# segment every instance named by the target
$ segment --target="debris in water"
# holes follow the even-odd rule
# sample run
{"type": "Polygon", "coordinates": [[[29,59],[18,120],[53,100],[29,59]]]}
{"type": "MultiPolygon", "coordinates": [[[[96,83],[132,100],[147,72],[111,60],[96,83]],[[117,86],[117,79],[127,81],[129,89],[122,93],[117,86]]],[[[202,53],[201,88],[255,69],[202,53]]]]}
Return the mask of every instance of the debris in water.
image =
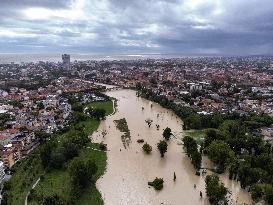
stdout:
{"type": "Polygon", "coordinates": [[[138,139],[137,142],[140,143],[144,143],[144,139],[138,139]]]}

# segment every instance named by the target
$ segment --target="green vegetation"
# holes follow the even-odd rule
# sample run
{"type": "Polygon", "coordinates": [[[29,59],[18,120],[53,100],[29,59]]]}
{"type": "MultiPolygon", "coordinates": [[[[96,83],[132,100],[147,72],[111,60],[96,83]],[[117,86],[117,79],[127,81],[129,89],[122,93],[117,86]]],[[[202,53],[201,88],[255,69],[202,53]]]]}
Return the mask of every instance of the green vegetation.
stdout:
{"type": "Polygon", "coordinates": [[[123,119],[115,120],[114,121],[116,124],[116,126],[120,132],[123,132],[123,135],[121,137],[123,144],[125,148],[126,149],[129,145],[131,142],[131,138],[130,131],[128,127],[127,122],[125,118],[121,118],[123,119]]]}
{"type": "Polygon", "coordinates": [[[152,150],[152,146],[150,145],[146,142],[143,146],[143,148],[142,146],[143,150],[146,154],[150,154],[152,150]]]}
{"type": "Polygon", "coordinates": [[[164,129],[163,133],[163,137],[165,140],[169,140],[172,135],[171,129],[168,127],[165,129],[164,129]]]}
{"type": "Polygon", "coordinates": [[[104,109],[100,108],[95,108],[94,110],[94,108],[90,106],[89,108],[88,106],[88,113],[90,117],[91,115],[91,117],[99,120],[100,119],[105,119],[106,113],[106,111],[104,109]]]}
{"type": "Polygon", "coordinates": [[[14,117],[10,115],[5,113],[1,113],[0,116],[0,130],[2,130],[6,128],[5,125],[6,122],[12,120],[14,120],[14,117]]]}
{"type": "Polygon", "coordinates": [[[184,149],[188,157],[190,158],[193,165],[197,171],[201,168],[202,158],[201,154],[198,150],[198,146],[196,142],[193,138],[189,136],[185,136],[182,141],[183,141],[184,149]]]}
{"type": "Polygon", "coordinates": [[[273,190],[272,185],[264,185],[264,193],[263,198],[271,205],[273,204],[273,190]]]}
{"type": "MultiPolygon", "coordinates": [[[[6,204],[14,205],[23,204],[25,198],[33,183],[40,177],[40,181],[33,191],[32,189],[28,201],[30,205],[51,204],[63,204],[86,205],[91,204],[98,205],[103,204],[100,193],[96,190],[95,183],[98,178],[104,173],[106,165],[106,153],[100,150],[100,144],[91,143],[88,136],[99,127],[99,120],[88,117],[83,121],[76,122],[74,120],[68,131],[64,134],[51,137],[52,140],[44,142],[42,146],[31,155],[17,164],[15,168],[15,172],[13,176],[6,186],[8,191],[4,191],[6,204]],[[75,173],[84,173],[85,180],[81,180],[75,173]]],[[[40,135],[43,140],[44,137],[43,132],[40,135]]]]}
{"type": "Polygon", "coordinates": [[[235,158],[235,154],[232,150],[227,144],[220,140],[215,140],[207,147],[208,155],[209,159],[217,165],[217,172],[221,173],[224,172],[225,169],[229,162],[233,160],[235,158]]]}
{"type": "Polygon", "coordinates": [[[90,134],[97,129],[100,123],[100,121],[98,120],[94,120],[94,119],[92,120],[82,121],[77,124],[79,126],[77,127],[82,127],[83,131],[86,133],[90,133],[90,134]]]}
{"type": "Polygon", "coordinates": [[[209,199],[210,203],[216,205],[220,204],[224,204],[227,203],[226,194],[227,196],[228,190],[226,187],[224,187],[223,183],[220,183],[219,178],[217,175],[207,175],[205,180],[206,186],[206,193],[209,199]]]}
{"type": "Polygon", "coordinates": [[[25,106],[19,101],[13,100],[15,101],[10,101],[9,104],[20,109],[21,109],[25,106]]]}
{"type": "MultiPolygon", "coordinates": [[[[61,198],[63,202],[67,201],[72,200],[70,195],[72,190],[70,189],[71,185],[71,178],[69,174],[69,170],[64,168],[65,169],[54,169],[45,174],[41,179],[41,180],[35,189],[34,188],[36,195],[35,199],[30,200],[29,203],[31,205],[36,205],[40,204],[39,199],[45,198],[49,196],[57,195],[61,198]]],[[[95,150],[95,149],[99,149],[99,144],[90,144],[86,148],[82,149],[78,157],[72,159],[79,159],[83,161],[83,162],[94,161],[98,169],[96,173],[92,178],[93,183],[104,173],[106,165],[106,153],[95,150]]],[[[79,198],[73,199],[75,205],[103,204],[100,194],[96,189],[95,184],[91,183],[81,194],[79,198]]],[[[67,164],[69,166],[72,161],[67,164]]]]}
{"type": "Polygon", "coordinates": [[[83,112],[84,106],[79,102],[75,102],[77,103],[72,104],[72,110],[75,112],[83,112]]]}
{"type": "Polygon", "coordinates": [[[163,188],[163,184],[164,182],[163,178],[158,178],[156,177],[152,182],[148,182],[149,187],[150,186],[152,186],[157,190],[161,190],[163,188]]]}
{"type": "Polygon", "coordinates": [[[126,133],[130,132],[128,127],[127,122],[125,118],[123,118],[119,120],[115,120],[116,126],[121,132],[125,132],[126,133]]]}
{"type": "Polygon", "coordinates": [[[75,113],[74,116],[74,122],[77,123],[81,121],[85,121],[90,117],[98,120],[106,118],[104,117],[113,113],[113,105],[112,101],[107,101],[105,102],[94,102],[87,104],[87,106],[80,104],[82,103],[77,102],[73,104],[72,103],[72,108],[75,113]],[[85,106],[87,109],[88,110],[84,113],[83,113],[85,106]]]}
{"type": "Polygon", "coordinates": [[[185,130],[185,133],[186,135],[191,137],[196,140],[196,141],[198,145],[202,145],[203,144],[206,133],[206,129],[202,129],[204,130],[185,130]]]}
{"type": "Polygon", "coordinates": [[[157,144],[157,147],[160,153],[162,158],[164,157],[164,155],[167,151],[168,143],[167,145],[166,141],[162,140],[157,144]]]}
{"type": "Polygon", "coordinates": [[[100,150],[105,151],[107,151],[107,144],[104,144],[102,141],[99,145],[100,150]]]}
{"type": "Polygon", "coordinates": [[[41,144],[42,143],[43,143],[47,141],[47,138],[48,140],[51,136],[51,135],[45,132],[41,131],[35,131],[35,136],[41,144]]]}
{"type": "Polygon", "coordinates": [[[89,159],[87,160],[83,160],[80,158],[74,158],[70,163],[68,167],[68,172],[71,179],[70,186],[71,184],[71,195],[76,199],[80,197],[82,191],[90,186],[93,175],[95,175],[98,169],[98,168],[94,161],[89,159]]]}
{"type": "Polygon", "coordinates": [[[266,200],[269,204],[273,204],[273,190],[272,186],[273,182],[273,152],[272,145],[265,141],[260,137],[255,136],[251,134],[251,127],[247,127],[245,121],[233,120],[229,120],[223,122],[218,129],[207,129],[204,141],[204,153],[207,153],[212,162],[216,165],[216,171],[221,173],[228,169],[229,173],[229,178],[240,181],[241,187],[244,188],[250,188],[251,194],[255,201],[262,199],[266,200]],[[260,187],[255,186],[258,182],[260,187]],[[261,186],[262,192],[260,189],[261,186]]]}
{"type": "Polygon", "coordinates": [[[37,106],[39,110],[46,108],[45,107],[42,102],[43,101],[37,101],[36,104],[37,102],[37,106]]]}
{"type": "Polygon", "coordinates": [[[31,188],[33,184],[39,177],[43,172],[43,168],[41,164],[41,161],[39,157],[39,153],[37,151],[27,157],[26,159],[19,162],[13,167],[14,173],[12,177],[9,181],[5,183],[4,188],[2,193],[3,195],[3,200],[0,204],[7,205],[14,205],[23,204],[23,203],[28,192],[31,188]]]}
{"type": "Polygon", "coordinates": [[[252,199],[256,202],[260,200],[262,198],[263,194],[263,188],[262,186],[258,184],[255,184],[250,187],[250,192],[252,199]]]}
{"type": "Polygon", "coordinates": [[[95,109],[102,109],[106,111],[106,116],[112,114],[113,112],[113,102],[111,101],[106,101],[104,102],[95,102],[88,104],[88,107],[93,107],[95,109]]]}

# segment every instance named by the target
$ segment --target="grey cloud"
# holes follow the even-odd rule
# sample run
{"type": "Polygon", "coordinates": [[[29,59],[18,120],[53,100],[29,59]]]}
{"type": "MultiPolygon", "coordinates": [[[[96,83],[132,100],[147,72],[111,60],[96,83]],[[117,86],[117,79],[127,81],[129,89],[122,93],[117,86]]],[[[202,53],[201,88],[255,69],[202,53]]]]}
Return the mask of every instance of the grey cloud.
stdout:
{"type": "Polygon", "coordinates": [[[42,7],[55,9],[58,8],[63,8],[68,7],[71,3],[71,1],[69,0],[1,0],[0,3],[0,8],[10,9],[28,7],[42,7]]]}
{"type": "Polygon", "coordinates": [[[73,14],[76,8],[72,8],[70,4],[78,1],[32,0],[11,0],[9,1],[0,1],[0,11],[2,16],[0,22],[0,52],[67,52],[110,53],[127,52],[131,53],[138,52],[186,53],[211,52],[222,54],[273,54],[273,42],[272,38],[273,32],[273,6],[270,0],[221,0],[217,1],[211,0],[201,1],[200,5],[186,5],[191,1],[183,0],[140,0],[136,1],[128,0],[87,0],[79,13],[73,14]],[[68,12],[67,18],[63,16],[46,19],[27,19],[22,15],[22,11],[27,8],[35,8],[37,7],[45,8],[56,13],[60,10],[68,12]],[[1,35],[6,30],[15,33],[14,36],[1,35]],[[69,17],[75,15],[81,15],[74,18],[69,17]],[[16,32],[23,33],[19,37],[16,32]]]}

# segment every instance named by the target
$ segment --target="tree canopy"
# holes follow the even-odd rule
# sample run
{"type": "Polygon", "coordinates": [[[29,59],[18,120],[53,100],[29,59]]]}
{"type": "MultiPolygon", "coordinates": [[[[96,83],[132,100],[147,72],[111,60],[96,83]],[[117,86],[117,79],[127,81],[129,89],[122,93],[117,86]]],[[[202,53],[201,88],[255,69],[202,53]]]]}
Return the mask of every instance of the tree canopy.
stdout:
{"type": "Polygon", "coordinates": [[[208,156],[211,161],[215,163],[219,172],[223,172],[225,169],[229,161],[231,161],[235,156],[234,152],[233,152],[227,144],[220,140],[214,140],[208,147],[208,156]]]}
{"type": "Polygon", "coordinates": [[[163,136],[165,140],[169,140],[172,134],[172,132],[170,128],[168,126],[165,130],[164,128],[163,135],[163,136]]]}
{"type": "Polygon", "coordinates": [[[157,147],[161,155],[161,157],[164,157],[164,155],[167,151],[168,143],[167,145],[166,141],[162,140],[157,144],[157,147]]]}
{"type": "Polygon", "coordinates": [[[228,192],[228,190],[220,181],[218,176],[216,175],[207,175],[205,180],[206,186],[206,193],[208,197],[210,202],[213,204],[217,205],[221,203],[221,202],[223,203],[227,201],[226,196],[228,192]]]}

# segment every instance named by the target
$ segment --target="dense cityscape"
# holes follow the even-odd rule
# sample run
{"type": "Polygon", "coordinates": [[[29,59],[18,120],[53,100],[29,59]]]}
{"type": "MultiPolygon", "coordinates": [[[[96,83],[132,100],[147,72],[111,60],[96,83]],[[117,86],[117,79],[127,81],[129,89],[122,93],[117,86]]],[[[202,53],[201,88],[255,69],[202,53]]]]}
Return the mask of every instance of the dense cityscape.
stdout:
{"type": "Polygon", "coordinates": [[[0,0],[0,205],[7,205],[273,205],[273,23],[273,0],[58,0],[0,0]]]}
{"type": "MultiPolygon", "coordinates": [[[[75,121],[85,121],[86,115],[84,105],[94,102],[104,102],[108,97],[101,93],[109,90],[128,89],[137,90],[137,94],[154,101],[165,107],[173,110],[184,121],[183,130],[204,130],[208,128],[218,128],[227,123],[225,119],[231,120],[230,116],[235,114],[241,122],[235,129],[243,129],[245,133],[259,139],[256,143],[261,143],[260,139],[265,139],[271,148],[273,131],[271,127],[273,111],[272,97],[273,93],[273,58],[260,56],[236,57],[189,57],[170,59],[112,60],[114,61],[102,60],[78,61],[70,62],[70,55],[64,54],[61,62],[13,63],[0,65],[1,72],[0,81],[1,86],[0,95],[1,102],[0,106],[1,128],[0,134],[1,154],[1,181],[3,182],[9,179],[16,170],[17,165],[26,159],[48,140],[59,134],[66,132],[75,121]],[[85,115],[78,114],[84,110],[85,115]],[[112,85],[109,89],[106,85],[112,85]]],[[[203,150],[210,137],[218,138],[214,130],[201,132],[196,141],[205,140],[201,146],[203,150]]],[[[190,157],[194,166],[198,171],[202,165],[194,161],[194,157],[190,157]]],[[[234,149],[238,148],[238,154],[243,153],[244,147],[239,148],[234,145],[234,149]]],[[[242,181],[240,186],[245,187],[247,182],[242,181]]],[[[188,143],[183,138],[184,146],[188,143]]],[[[222,169],[228,165],[223,165],[222,169]]]]}

